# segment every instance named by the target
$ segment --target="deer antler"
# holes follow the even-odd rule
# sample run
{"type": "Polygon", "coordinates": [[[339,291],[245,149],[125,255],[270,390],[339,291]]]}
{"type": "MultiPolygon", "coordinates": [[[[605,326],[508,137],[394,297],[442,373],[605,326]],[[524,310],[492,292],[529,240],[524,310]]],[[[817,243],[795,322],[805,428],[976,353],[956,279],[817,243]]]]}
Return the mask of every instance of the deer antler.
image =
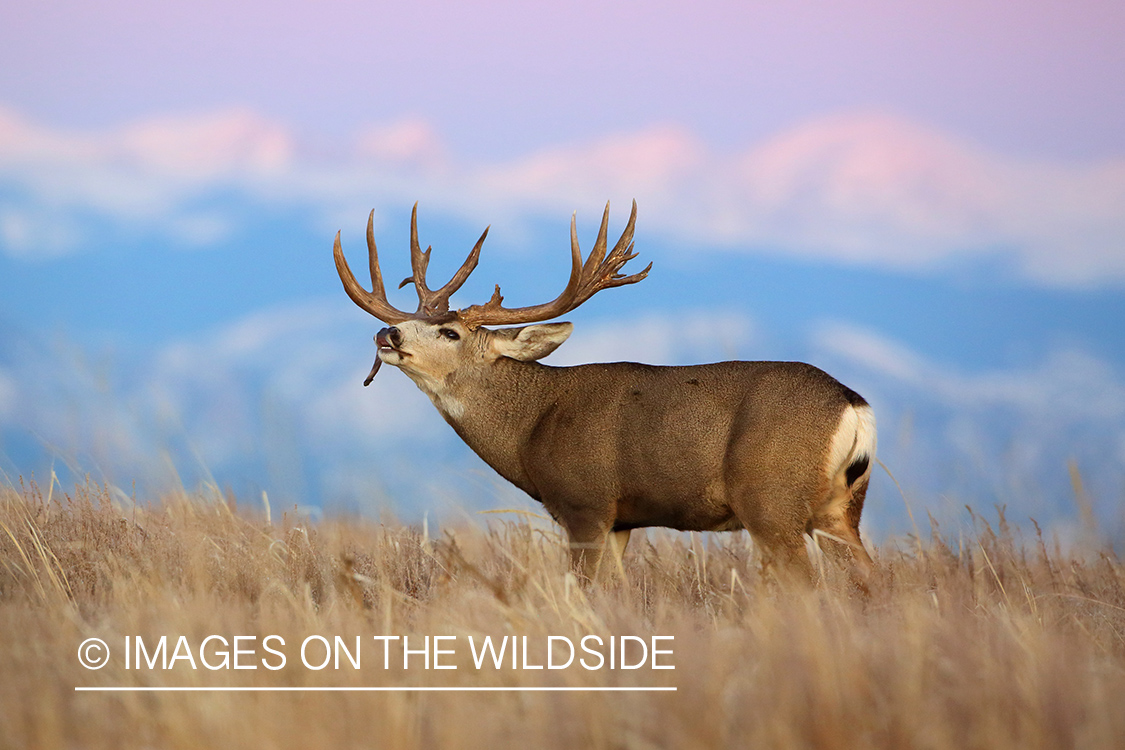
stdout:
{"type": "MultiPolygon", "coordinates": [[[[485,325],[530,323],[558,317],[576,308],[602,289],[634,283],[646,278],[652,263],[638,273],[626,277],[618,272],[633,257],[633,238],[637,208],[634,200],[629,221],[615,247],[607,254],[608,202],[594,246],[584,263],[577,238],[576,215],[572,216],[571,227],[572,270],[564,291],[553,302],[518,308],[503,308],[499,285],[487,303],[460,309],[457,314],[465,325],[472,329],[485,325]]],[[[346,292],[356,304],[377,318],[391,325],[410,319],[423,319],[448,312],[450,298],[464,283],[477,266],[482,246],[489,232],[486,228],[464,262],[447,284],[435,291],[430,290],[425,281],[432,246],[422,252],[417,235],[417,203],[411,217],[411,256],[412,276],[404,279],[398,288],[413,283],[420,303],[414,313],[399,310],[388,303],[374,237],[373,222],[374,211],[368,216],[367,235],[372,291],[368,292],[354,277],[344,257],[338,231],[334,246],[334,260],[346,292]]]]}
{"type": "Polygon", "coordinates": [[[430,291],[425,282],[431,248],[421,252],[417,236],[417,203],[412,210],[411,227],[411,262],[413,274],[400,284],[399,289],[411,282],[415,285],[419,299],[419,306],[413,314],[394,308],[387,299],[374,236],[373,221],[374,209],[369,216],[367,235],[372,291],[368,292],[354,277],[343,254],[338,231],[334,245],[334,261],[346,292],[355,303],[375,317],[391,325],[410,319],[426,318],[449,311],[449,299],[462,285],[478,264],[481,249],[489,231],[487,227],[467,258],[449,282],[436,291],[430,291]]]}
{"type": "Polygon", "coordinates": [[[627,276],[618,273],[625,264],[637,255],[633,252],[633,238],[636,216],[636,202],[633,201],[630,218],[620,238],[613,249],[606,255],[609,206],[607,202],[598,236],[589,256],[584,263],[577,238],[576,214],[572,216],[571,229],[572,268],[567,286],[554,301],[538,305],[509,309],[502,306],[503,299],[498,284],[491,299],[483,305],[474,305],[457,312],[465,326],[475,328],[484,325],[533,323],[557,317],[573,310],[601,290],[638,282],[645,278],[652,267],[651,263],[639,273],[627,276]]]}

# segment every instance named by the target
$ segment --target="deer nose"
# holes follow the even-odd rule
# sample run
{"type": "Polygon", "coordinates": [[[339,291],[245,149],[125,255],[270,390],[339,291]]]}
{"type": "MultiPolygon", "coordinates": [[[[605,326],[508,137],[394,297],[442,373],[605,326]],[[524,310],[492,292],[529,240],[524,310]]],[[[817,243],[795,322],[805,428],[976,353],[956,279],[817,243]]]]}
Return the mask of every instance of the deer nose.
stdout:
{"type": "Polygon", "coordinates": [[[401,344],[402,338],[401,330],[394,326],[380,329],[376,336],[376,342],[379,347],[388,346],[396,348],[401,344]]]}

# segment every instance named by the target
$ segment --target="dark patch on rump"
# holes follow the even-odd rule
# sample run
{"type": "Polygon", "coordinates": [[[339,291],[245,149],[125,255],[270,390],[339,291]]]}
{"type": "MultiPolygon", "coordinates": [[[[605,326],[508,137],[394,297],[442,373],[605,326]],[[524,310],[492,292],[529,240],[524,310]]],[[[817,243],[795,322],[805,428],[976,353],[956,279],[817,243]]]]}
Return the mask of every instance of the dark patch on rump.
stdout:
{"type": "Polygon", "coordinates": [[[852,486],[858,478],[862,476],[867,470],[870,464],[869,456],[863,455],[853,461],[848,467],[845,474],[847,486],[852,486]]]}

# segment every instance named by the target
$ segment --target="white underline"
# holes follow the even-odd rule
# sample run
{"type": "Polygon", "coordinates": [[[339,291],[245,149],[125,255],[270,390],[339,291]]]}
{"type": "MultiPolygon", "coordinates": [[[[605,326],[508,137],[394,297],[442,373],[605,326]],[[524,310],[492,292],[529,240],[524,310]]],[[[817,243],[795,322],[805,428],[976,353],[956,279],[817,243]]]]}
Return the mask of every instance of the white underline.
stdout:
{"type": "Polygon", "coordinates": [[[78,685],[73,689],[77,692],[670,692],[678,691],[676,687],[529,687],[499,687],[485,686],[467,687],[445,686],[416,686],[412,687],[376,686],[324,686],[302,687],[287,686],[267,687],[248,687],[228,686],[222,687],[164,686],[151,687],[127,686],[83,687],[78,685]]]}

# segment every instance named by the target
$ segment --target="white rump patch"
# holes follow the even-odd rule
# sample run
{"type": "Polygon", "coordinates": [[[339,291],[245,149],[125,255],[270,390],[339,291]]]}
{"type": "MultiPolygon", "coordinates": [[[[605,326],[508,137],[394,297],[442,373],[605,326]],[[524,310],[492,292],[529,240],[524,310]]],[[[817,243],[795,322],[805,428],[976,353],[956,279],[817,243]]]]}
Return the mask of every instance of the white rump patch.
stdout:
{"type": "Polygon", "coordinates": [[[869,404],[859,407],[852,407],[857,417],[856,438],[856,447],[852,454],[851,459],[866,455],[873,465],[876,453],[877,437],[876,423],[874,413],[869,404]]]}
{"type": "Polygon", "coordinates": [[[848,405],[841,417],[840,423],[833,436],[824,472],[833,482],[842,477],[853,461],[862,456],[866,456],[873,461],[876,447],[876,427],[874,414],[869,405],[856,406],[848,405]]]}

